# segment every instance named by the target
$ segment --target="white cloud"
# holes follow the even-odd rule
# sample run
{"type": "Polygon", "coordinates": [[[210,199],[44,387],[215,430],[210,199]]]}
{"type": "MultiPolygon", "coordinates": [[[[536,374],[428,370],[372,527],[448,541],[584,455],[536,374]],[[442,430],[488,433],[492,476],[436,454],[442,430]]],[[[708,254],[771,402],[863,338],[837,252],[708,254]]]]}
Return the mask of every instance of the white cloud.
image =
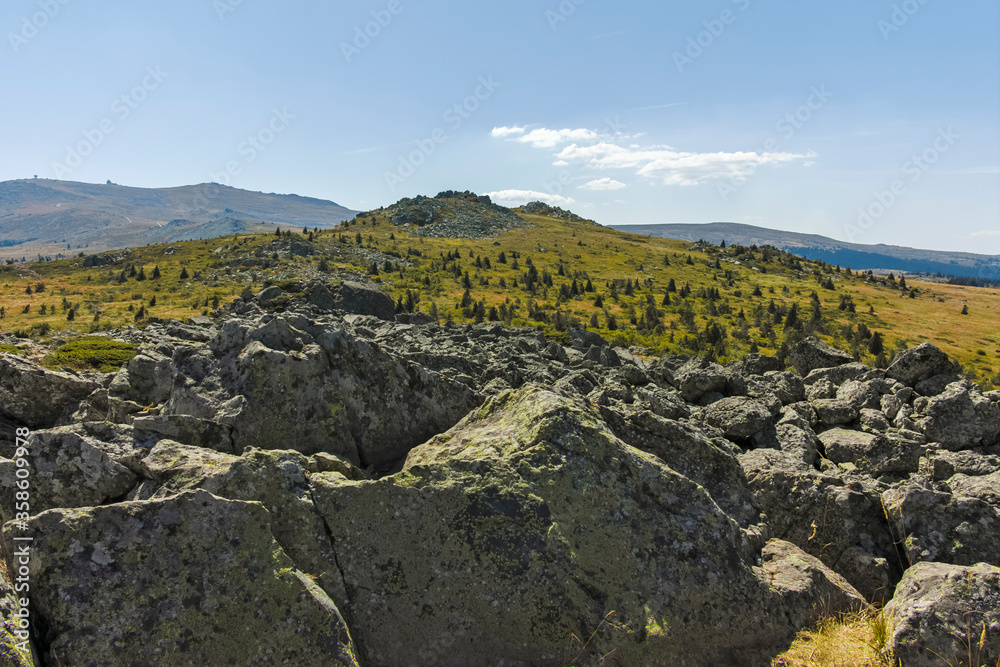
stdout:
{"type": "Polygon", "coordinates": [[[1000,230],[984,230],[982,231],[974,232],[969,235],[975,237],[984,236],[1000,236],[1000,230]]]}
{"type": "MultiPolygon", "coordinates": [[[[627,169],[642,177],[668,185],[692,186],[716,179],[739,178],[749,176],[762,166],[799,162],[806,166],[814,166],[816,154],[811,151],[804,154],[784,152],[759,153],[742,151],[702,153],[683,151],[664,145],[644,145],[624,142],[638,138],[643,134],[627,134],[620,132],[603,135],[588,129],[561,129],[537,128],[529,131],[523,127],[499,127],[493,129],[493,136],[527,144],[540,149],[556,149],[564,144],[571,143],[555,152],[553,166],[566,167],[576,162],[595,170],[627,169]]],[[[625,186],[618,181],[608,178],[594,181],[580,187],[597,190],[615,190],[625,186]]]]}
{"type": "Polygon", "coordinates": [[[516,141],[530,144],[535,148],[552,148],[571,141],[591,141],[599,138],[598,133],[585,129],[566,129],[556,130],[544,128],[538,128],[518,137],[516,141]]]}
{"type": "Polygon", "coordinates": [[[750,175],[760,166],[788,162],[815,157],[815,154],[732,152],[698,153],[678,151],[668,146],[624,147],[608,142],[602,142],[590,146],[570,145],[557,154],[557,158],[569,161],[582,161],[592,169],[632,169],[638,175],[670,185],[698,185],[708,180],[750,175]]]}
{"type": "Polygon", "coordinates": [[[532,201],[541,201],[551,205],[563,207],[574,204],[575,200],[557,195],[541,192],[529,190],[523,190],[510,189],[500,191],[485,193],[494,201],[502,204],[515,205],[522,205],[532,201]]]}
{"type": "Polygon", "coordinates": [[[509,126],[511,127],[504,126],[502,127],[497,127],[492,130],[491,135],[495,138],[504,138],[522,134],[526,131],[526,127],[509,126]]]}
{"type": "Polygon", "coordinates": [[[579,187],[582,189],[587,189],[597,191],[611,191],[624,189],[628,187],[625,183],[609,178],[603,178],[601,179],[593,180],[579,187]]]}

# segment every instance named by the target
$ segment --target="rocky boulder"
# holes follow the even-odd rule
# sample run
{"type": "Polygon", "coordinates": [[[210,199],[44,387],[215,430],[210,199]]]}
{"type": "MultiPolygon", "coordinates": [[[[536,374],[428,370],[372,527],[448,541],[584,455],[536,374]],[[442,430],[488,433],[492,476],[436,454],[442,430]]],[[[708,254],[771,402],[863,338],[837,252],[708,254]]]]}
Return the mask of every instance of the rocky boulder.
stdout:
{"type": "Polygon", "coordinates": [[[374,287],[351,281],[343,281],[335,290],[333,305],[335,309],[348,313],[373,316],[388,321],[393,321],[395,316],[395,306],[391,298],[383,291],[374,287]]]}
{"type": "Polygon", "coordinates": [[[756,449],[739,456],[751,488],[767,517],[772,534],[801,548],[844,577],[870,601],[880,601],[891,596],[893,582],[899,577],[899,563],[876,488],[855,480],[847,481],[836,475],[822,473],[808,466],[797,456],[777,450],[756,449]]]}
{"type": "Polygon", "coordinates": [[[716,402],[704,409],[701,414],[704,421],[708,424],[720,429],[728,439],[738,441],[747,439],[763,430],[772,424],[773,416],[764,404],[757,400],[745,397],[729,397],[716,402]]]}
{"type": "Polygon", "coordinates": [[[932,344],[925,342],[916,347],[901,352],[895,356],[886,372],[887,377],[897,380],[907,386],[914,387],[921,381],[943,374],[950,374],[953,370],[953,365],[946,354],[932,344]]]}
{"type": "Polygon", "coordinates": [[[937,561],[960,565],[972,565],[982,562],[1000,566],[1000,542],[996,537],[1000,532],[1000,507],[981,498],[958,495],[947,489],[929,488],[918,478],[905,484],[886,490],[883,494],[883,504],[892,522],[894,533],[901,542],[910,563],[937,561]]]}
{"type": "Polygon", "coordinates": [[[68,373],[50,371],[19,356],[2,353],[0,357],[0,412],[8,418],[32,428],[48,428],[56,425],[75,412],[81,402],[100,387],[98,382],[68,373]]]}
{"type": "MultiPolygon", "coordinates": [[[[123,499],[139,480],[134,473],[108,456],[91,439],[72,432],[37,431],[28,438],[25,460],[30,461],[31,469],[30,482],[31,511],[35,513],[52,508],[69,508],[94,506],[123,499]]],[[[12,460],[0,459],[0,514],[5,522],[12,519],[15,506],[15,495],[20,488],[17,464],[12,460]]]]}
{"type": "Polygon", "coordinates": [[[940,665],[993,665],[1000,661],[1000,568],[983,563],[967,567],[938,563],[920,563],[907,570],[892,600],[883,611],[892,623],[891,649],[905,667],[936,667],[940,665]]]}
{"type": "MultiPolygon", "coordinates": [[[[45,664],[154,664],[247,665],[251,664],[358,665],[350,634],[334,602],[293,564],[271,536],[271,515],[258,503],[224,500],[202,490],[162,500],[116,504],[105,507],[48,511],[31,518],[26,536],[35,538],[31,549],[32,612],[44,621],[45,664]]],[[[14,566],[17,547],[9,524],[4,530],[4,556],[9,567],[14,566]]]]}
{"type": "Polygon", "coordinates": [[[596,659],[612,650],[622,664],[732,665],[755,664],[792,630],[781,593],[768,587],[765,576],[744,553],[746,538],[735,522],[722,512],[703,487],[667,467],[657,456],[630,447],[613,435],[583,401],[561,397],[534,385],[492,399],[447,433],[410,452],[402,472],[375,482],[353,482],[313,475],[313,496],[333,534],[352,609],[352,629],[364,662],[372,664],[565,664],[572,636],[589,636],[602,627],[579,660],[596,659]],[[393,627],[393,641],[385,641],[385,627],[393,627]],[[614,610],[611,627],[601,621],[614,610]]]}
{"type": "Polygon", "coordinates": [[[789,352],[789,361],[802,376],[807,376],[812,370],[838,366],[854,362],[854,358],[844,352],[830,346],[813,336],[809,336],[795,344],[789,352]]]}
{"type": "Polygon", "coordinates": [[[949,449],[958,450],[979,444],[991,444],[1000,440],[1000,404],[981,394],[977,388],[967,381],[952,383],[942,394],[933,397],[927,402],[925,410],[926,420],[924,429],[928,439],[940,443],[949,449]]]}

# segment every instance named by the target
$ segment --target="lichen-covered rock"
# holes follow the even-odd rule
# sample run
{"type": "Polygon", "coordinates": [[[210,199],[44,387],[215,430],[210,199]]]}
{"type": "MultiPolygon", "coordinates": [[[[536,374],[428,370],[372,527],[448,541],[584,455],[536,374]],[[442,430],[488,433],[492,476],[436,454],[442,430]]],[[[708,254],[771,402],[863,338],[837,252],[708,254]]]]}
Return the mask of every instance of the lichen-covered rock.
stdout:
{"type": "Polygon", "coordinates": [[[821,433],[819,439],[824,447],[826,457],[836,463],[852,463],[863,472],[874,477],[887,473],[909,473],[918,471],[921,448],[901,440],[892,440],[881,435],[839,428],[835,428],[821,433]]]}
{"type": "Polygon", "coordinates": [[[964,449],[979,444],[991,444],[1000,440],[1000,404],[992,401],[980,393],[977,388],[967,381],[950,384],[943,393],[930,398],[925,409],[926,419],[924,429],[928,439],[940,443],[949,449],[956,450],[964,449]]]}
{"type": "MultiPolygon", "coordinates": [[[[290,561],[271,535],[271,517],[261,504],[220,499],[202,490],[162,500],[125,503],[96,508],[48,511],[31,518],[26,536],[34,537],[31,554],[32,612],[45,622],[46,664],[152,664],[245,665],[253,664],[356,665],[355,650],[347,628],[334,602],[290,561]]],[[[10,566],[16,549],[9,524],[4,531],[4,556],[10,566]]]]}
{"type": "Polygon", "coordinates": [[[957,474],[961,474],[973,476],[985,476],[1000,471],[1000,456],[986,455],[968,450],[964,451],[954,452],[947,450],[936,450],[928,453],[931,475],[935,481],[946,480],[957,474]]]}
{"type": "MultiPolygon", "coordinates": [[[[138,481],[136,475],[126,467],[114,461],[89,439],[73,432],[57,431],[37,431],[27,439],[27,455],[21,459],[30,462],[30,504],[32,513],[54,508],[68,508],[93,506],[124,498],[138,481]]],[[[15,495],[20,488],[17,462],[3,458],[0,462],[0,516],[7,522],[14,517],[15,495]]]]}
{"type": "Polygon", "coordinates": [[[187,415],[159,415],[155,416],[136,417],[132,421],[132,425],[135,430],[135,439],[143,441],[155,441],[161,439],[168,439],[193,446],[210,449],[226,453],[234,453],[231,425],[187,415]]]}
{"type": "Polygon", "coordinates": [[[899,572],[898,561],[877,491],[856,480],[846,481],[836,476],[819,472],[806,465],[800,458],[779,450],[753,450],[739,456],[749,483],[766,515],[774,536],[792,543],[818,558],[829,567],[844,577],[870,601],[880,601],[891,594],[892,584],[899,572]]]}
{"type": "Polygon", "coordinates": [[[830,427],[852,423],[859,415],[858,410],[849,402],[844,400],[843,399],[821,399],[812,401],[811,404],[819,419],[825,426],[830,427]]]}
{"type": "Polygon", "coordinates": [[[0,353],[0,412],[8,418],[34,428],[49,428],[57,425],[65,418],[74,413],[82,401],[101,386],[97,382],[67,373],[50,371],[15,355],[0,353]]]}
{"type": "Polygon", "coordinates": [[[897,380],[910,387],[914,387],[919,382],[937,375],[953,372],[953,366],[946,354],[932,344],[925,342],[916,347],[901,352],[894,357],[886,372],[886,376],[897,380]]]}
{"type": "Polygon", "coordinates": [[[383,320],[392,321],[395,316],[395,308],[392,299],[384,292],[374,287],[351,281],[343,281],[336,290],[336,294],[333,307],[338,310],[353,314],[374,316],[383,320]]]}
{"type": "Polygon", "coordinates": [[[809,336],[795,344],[789,352],[789,361],[802,376],[806,376],[812,371],[816,369],[833,367],[851,363],[855,361],[853,357],[846,353],[830,346],[813,336],[809,336]]]}
{"type": "Polygon", "coordinates": [[[920,563],[908,569],[897,587],[895,596],[883,611],[892,623],[891,647],[897,659],[907,667],[937,667],[941,665],[993,665],[1000,661],[1000,568],[983,563],[967,567],[938,563],[920,563]]]}
{"type": "Polygon", "coordinates": [[[727,375],[724,368],[702,357],[698,357],[687,362],[673,373],[675,386],[679,389],[684,400],[694,403],[707,394],[724,390],[727,385],[727,375]]]}
{"type": "Polygon", "coordinates": [[[118,372],[108,390],[110,398],[137,403],[141,405],[157,405],[163,403],[169,397],[173,382],[173,364],[170,358],[151,349],[145,349],[133,358],[118,372]]]}
{"type": "Polygon", "coordinates": [[[866,600],[848,581],[825,565],[818,559],[791,543],[783,540],[771,539],[762,551],[762,568],[770,585],[780,592],[793,625],[800,629],[812,625],[829,614],[828,608],[832,607],[844,611],[860,611],[868,606],[866,600]]]}
{"type": "Polygon", "coordinates": [[[728,439],[735,440],[744,440],[761,431],[772,423],[772,414],[763,403],[755,399],[744,397],[729,397],[714,403],[702,411],[701,415],[705,422],[721,430],[728,439]]]}
{"type": "Polygon", "coordinates": [[[223,324],[209,351],[192,346],[191,351],[173,355],[179,371],[170,400],[164,405],[163,415],[185,415],[232,426],[233,451],[238,454],[250,447],[265,449],[293,449],[308,454],[324,452],[342,456],[355,465],[385,467],[402,458],[414,446],[452,426],[480,402],[480,397],[465,383],[387,353],[378,346],[356,337],[349,326],[316,325],[295,314],[284,317],[266,316],[254,324],[232,319],[223,324]]]}
{"type": "Polygon", "coordinates": [[[313,496],[330,528],[351,602],[352,629],[364,661],[373,664],[565,664],[572,636],[590,636],[612,609],[614,627],[605,626],[585,652],[597,658],[613,650],[619,664],[677,665],[756,664],[792,629],[778,593],[766,585],[763,574],[741,555],[745,537],[701,486],[671,470],[657,457],[629,446],[614,436],[585,403],[529,386],[492,399],[456,427],[411,452],[402,473],[374,482],[350,482],[313,475],[313,496]],[[384,641],[387,627],[392,627],[392,641],[384,641]]]}
{"type": "Polygon", "coordinates": [[[883,503],[892,521],[895,534],[902,541],[909,563],[935,561],[961,565],[971,565],[982,562],[1000,566],[1000,542],[996,539],[1000,531],[1000,507],[980,498],[964,496],[924,486],[916,479],[888,490],[883,493],[883,503]]]}

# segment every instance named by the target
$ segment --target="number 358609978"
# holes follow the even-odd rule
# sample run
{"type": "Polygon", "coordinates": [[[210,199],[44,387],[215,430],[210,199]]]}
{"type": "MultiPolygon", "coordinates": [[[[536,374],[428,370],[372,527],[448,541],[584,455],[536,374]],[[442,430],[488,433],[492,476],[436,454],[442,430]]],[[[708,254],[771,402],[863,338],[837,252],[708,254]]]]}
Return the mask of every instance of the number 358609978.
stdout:
{"type": "Polygon", "coordinates": [[[18,489],[15,493],[15,500],[16,520],[21,521],[29,518],[30,503],[29,478],[31,473],[30,468],[28,442],[30,431],[26,428],[16,428],[15,475],[16,479],[15,484],[18,489]]]}

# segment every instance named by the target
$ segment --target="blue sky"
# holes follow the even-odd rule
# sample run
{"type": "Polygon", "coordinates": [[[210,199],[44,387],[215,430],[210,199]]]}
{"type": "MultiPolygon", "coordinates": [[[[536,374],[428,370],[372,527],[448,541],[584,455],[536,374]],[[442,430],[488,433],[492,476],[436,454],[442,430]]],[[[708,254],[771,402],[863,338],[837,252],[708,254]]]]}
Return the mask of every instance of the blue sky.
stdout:
{"type": "Polygon", "coordinates": [[[580,0],[471,3],[395,0],[346,3],[246,0],[177,0],[171,3],[67,0],[7,0],[0,10],[0,83],[4,92],[0,181],[31,176],[154,187],[217,181],[252,190],[310,195],[362,210],[388,204],[404,196],[470,189],[511,205],[541,197],[606,224],[733,221],[825,235],[845,240],[1000,254],[1000,4],[992,0],[844,0],[837,2],[730,0],[690,3],[580,0]]]}

